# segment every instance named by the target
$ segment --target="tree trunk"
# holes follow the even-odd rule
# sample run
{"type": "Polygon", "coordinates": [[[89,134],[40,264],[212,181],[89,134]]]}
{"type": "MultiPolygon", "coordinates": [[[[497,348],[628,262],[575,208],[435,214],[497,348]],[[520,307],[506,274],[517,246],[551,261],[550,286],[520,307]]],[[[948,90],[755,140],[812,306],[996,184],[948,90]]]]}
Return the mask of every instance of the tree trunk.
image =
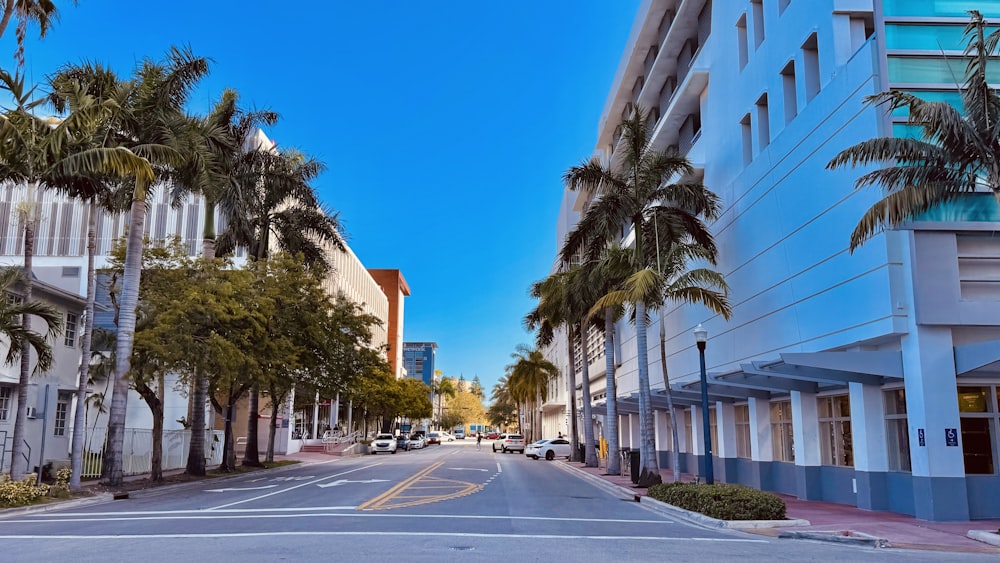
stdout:
{"type": "Polygon", "coordinates": [[[72,490],[77,490],[80,486],[82,473],[86,418],[86,397],[89,384],[89,374],[96,295],[96,271],[95,267],[96,229],[98,210],[94,202],[90,201],[88,205],[87,256],[87,293],[84,317],[84,327],[81,344],[81,356],[72,439],[71,444],[71,476],[69,485],[72,490]]]}
{"type": "Polygon", "coordinates": [[[223,454],[223,461],[219,469],[226,472],[235,471],[235,452],[232,425],[233,407],[233,398],[230,396],[224,409],[224,431],[223,454]]]}
{"type": "Polygon", "coordinates": [[[672,392],[670,388],[665,349],[665,318],[661,311],[659,333],[660,355],[664,386],[669,412],[671,428],[671,433],[673,445],[671,453],[672,476],[674,482],[680,482],[679,453],[679,434],[677,426],[678,421],[672,399],[672,392]]]}
{"type": "Polygon", "coordinates": [[[206,475],[205,452],[205,434],[206,426],[205,405],[207,401],[207,393],[205,389],[207,380],[201,373],[201,369],[195,367],[192,386],[195,391],[192,396],[191,437],[186,468],[186,473],[193,476],[202,476],[206,475]]]}
{"type": "Polygon", "coordinates": [[[608,474],[619,475],[621,471],[619,454],[620,446],[618,432],[618,426],[616,398],[617,398],[614,349],[613,345],[614,331],[614,325],[613,312],[611,308],[605,308],[605,345],[606,367],[606,404],[607,412],[605,425],[608,447],[608,474]]]}
{"type": "Polygon", "coordinates": [[[242,465],[258,467],[262,466],[259,457],[258,439],[259,431],[259,387],[255,384],[250,393],[248,403],[248,419],[247,442],[242,465]]]}
{"type": "MultiPolygon", "coordinates": [[[[28,386],[30,381],[31,348],[27,341],[22,344],[20,356],[20,369],[17,405],[12,440],[10,475],[12,480],[17,481],[21,480],[31,466],[31,460],[26,459],[24,437],[27,421],[28,386]]],[[[25,220],[24,259],[24,303],[29,304],[32,299],[32,286],[33,250],[35,231],[34,216],[34,210],[31,210],[25,220]]],[[[31,325],[31,315],[23,314],[21,322],[25,331],[30,331],[31,325]]],[[[32,191],[29,186],[28,195],[30,200],[32,191]]]]}
{"type": "Polygon", "coordinates": [[[581,350],[583,357],[583,372],[581,384],[582,390],[583,414],[583,425],[585,445],[585,467],[598,467],[597,455],[595,447],[595,440],[593,423],[591,399],[589,375],[588,332],[585,322],[580,322],[580,332],[581,350]]]}
{"type": "Polygon", "coordinates": [[[569,429],[571,448],[571,459],[574,461],[583,461],[579,459],[579,440],[577,423],[575,391],[576,383],[576,357],[575,348],[573,340],[573,332],[572,324],[567,324],[567,331],[569,362],[569,366],[567,378],[568,392],[567,402],[569,413],[569,429]]]}
{"type": "Polygon", "coordinates": [[[645,301],[639,300],[635,304],[635,315],[636,319],[638,374],[640,441],[640,473],[637,485],[645,488],[662,482],[659,472],[656,456],[655,439],[653,432],[650,383],[649,376],[646,306],[645,301]]]}
{"type": "Polygon", "coordinates": [[[162,397],[164,396],[164,386],[162,376],[158,376],[157,391],[155,391],[143,383],[137,383],[134,387],[136,391],[142,398],[149,408],[152,416],[152,439],[151,462],[151,481],[162,481],[162,446],[164,413],[162,397]]]}
{"type": "Polygon", "coordinates": [[[112,400],[109,415],[107,442],[103,463],[103,477],[106,484],[112,486],[120,486],[123,481],[123,446],[129,379],[130,360],[133,347],[136,319],[136,314],[142,265],[142,254],[144,241],[145,203],[145,187],[141,180],[137,180],[130,213],[130,224],[127,242],[116,344],[116,361],[113,376],[112,400]]]}

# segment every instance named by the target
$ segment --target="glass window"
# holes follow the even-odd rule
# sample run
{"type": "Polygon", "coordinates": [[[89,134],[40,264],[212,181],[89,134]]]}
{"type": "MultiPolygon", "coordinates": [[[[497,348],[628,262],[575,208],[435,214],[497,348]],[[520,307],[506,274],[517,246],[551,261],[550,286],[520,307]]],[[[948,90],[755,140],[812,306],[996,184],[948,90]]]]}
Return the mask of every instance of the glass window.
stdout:
{"type": "Polygon", "coordinates": [[[685,427],[685,436],[683,453],[693,453],[692,444],[693,437],[692,434],[692,411],[689,409],[684,411],[685,427]]]}
{"type": "Polygon", "coordinates": [[[773,457],[775,461],[795,462],[791,406],[791,401],[777,401],[771,403],[770,408],[773,457]]]}
{"type": "Polygon", "coordinates": [[[963,413],[986,413],[992,411],[992,405],[989,395],[990,387],[959,387],[958,392],[959,410],[963,413]]]}
{"type": "Polygon", "coordinates": [[[911,471],[911,466],[908,429],[904,389],[884,390],[885,417],[886,421],[886,438],[889,469],[893,471],[911,471]]]}
{"type": "MultiPolygon", "coordinates": [[[[936,57],[898,57],[890,56],[887,61],[889,78],[890,82],[914,83],[955,84],[956,76],[960,81],[965,75],[966,59],[962,57],[954,57],[947,59],[936,57]]],[[[990,83],[1000,82],[1000,66],[993,65],[987,67],[987,78],[990,83]]]]}
{"type": "MultiPolygon", "coordinates": [[[[933,17],[957,17],[968,19],[968,10],[983,10],[983,2],[979,0],[883,0],[884,12],[886,16],[910,16],[933,17]]],[[[985,13],[988,18],[991,14],[985,13]]]]}
{"type": "Polygon", "coordinates": [[[747,459],[751,458],[750,434],[749,409],[747,405],[737,405],[735,408],[736,449],[737,457],[747,459]]]}
{"type": "Polygon", "coordinates": [[[853,454],[850,412],[850,403],[848,395],[839,395],[818,398],[819,426],[820,436],[821,462],[826,465],[843,466],[853,467],[853,454]]]}
{"type": "Polygon", "coordinates": [[[997,413],[1000,402],[1000,386],[959,386],[958,391],[958,403],[961,419],[960,419],[965,470],[966,474],[997,474],[997,447],[996,442],[1000,420],[997,413]]]}
{"type": "Polygon", "coordinates": [[[71,394],[61,392],[58,396],[56,407],[54,426],[54,436],[64,436],[66,431],[66,424],[68,411],[71,398],[71,394]]]}
{"type": "Polygon", "coordinates": [[[717,423],[716,410],[714,407],[710,407],[709,411],[710,427],[710,435],[712,454],[717,456],[719,452],[718,448],[717,429],[717,423]]]}
{"type": "MultiPolygon", "coordinates": [[[[901,89],[899,90],[913,95],[925,101],[932,102],[944,102],[960,110],[962,109],[961,93],[956,90],[913,90],[901,89]]],[[[895,117],[907,117],[910,111],[905,107],[901,107],[893,110],[892,115],[895,117]]]]}
{"type": "Polygon", "coordinates": [[[924,50],[938,53],[942,50],[951,51],[964,51],[966,44],[963,38],[965,24],[951,25],[940,24],[932,25],[910,24],[895,24],[887,23],[885,27],[885,40],[887,49],[924,50]]]}
{"type": "Polygon", "coordinates": [[[13,387],[4,385],[0,387],[0,421],[4,421],[8,420],[10,411],[12,392],[13,387]]]}
{"type": "Polygon", "coordinates": [[[78,320],[78,316],[73,313],[67,312],[66,315],[64,335],[64,342],[65,346],[71,347],[75,346],[75,341],[77,333],[78,320]]]}

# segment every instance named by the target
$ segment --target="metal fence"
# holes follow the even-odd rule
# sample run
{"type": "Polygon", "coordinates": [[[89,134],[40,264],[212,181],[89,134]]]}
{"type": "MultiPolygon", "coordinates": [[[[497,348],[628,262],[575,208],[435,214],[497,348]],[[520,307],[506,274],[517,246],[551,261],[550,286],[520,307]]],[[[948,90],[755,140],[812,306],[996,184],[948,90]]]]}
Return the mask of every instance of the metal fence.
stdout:
{"type": "MultiPolygon", "coordinates": [[[[152,469],[152,429],[125,429],[123,449],[123,474],[127,476],[150,473],[152,469]]],[[[191,435],[191,430],[163,430],[162,469],[167,470],[186,467],[191,435]]],[[[82,478],[100,478],[103,454],[106,438],[106,429],[88,429],[84,447],[82,478]]],[[[206,465],[216,465],[222,462],[224,433],[220,431],[206,430],[205,447],[206,465]]]]}

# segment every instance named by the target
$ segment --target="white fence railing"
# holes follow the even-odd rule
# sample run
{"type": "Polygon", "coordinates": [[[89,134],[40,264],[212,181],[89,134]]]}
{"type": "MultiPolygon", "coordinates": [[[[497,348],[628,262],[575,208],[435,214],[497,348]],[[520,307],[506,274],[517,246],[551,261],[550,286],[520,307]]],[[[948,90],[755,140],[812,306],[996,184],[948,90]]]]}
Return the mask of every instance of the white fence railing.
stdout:
{"type": "MultiPolygon", "coordinates": [[[[150,473],[152,469],[152,429],[125,429],[123,449],[123,474],[127,476],[150,473]]],[[[163,470],[177,469],[186,467],[191,435],[191,430],[164,430],[163,436],[161,466],[163,470]]],[[[82,478],[100,478],[103,453],[106,438],[106,428],[88,429],[84,450],[82,478]]],[[[224,434],[220,431],[206,430],[205,447],[206,465],[216,465],[221,463],[224,434]]]]}

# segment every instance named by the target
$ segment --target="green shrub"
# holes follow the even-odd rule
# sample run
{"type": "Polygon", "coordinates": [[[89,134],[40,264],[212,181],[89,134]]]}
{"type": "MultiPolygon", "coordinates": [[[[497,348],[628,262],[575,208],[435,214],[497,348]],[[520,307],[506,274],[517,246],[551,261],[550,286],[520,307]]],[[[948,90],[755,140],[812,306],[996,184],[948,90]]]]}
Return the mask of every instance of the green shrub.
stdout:
{"type": "Polygon", "coordinates": [[[726,484],[707,485],[688,483],[670,483],[652,486],[648,490],[649,497],[688,510],[698,512],[710,517],[725,520],[786,520],[786,507],[784,501],[775,495],[740,485],[726,484]]]}

